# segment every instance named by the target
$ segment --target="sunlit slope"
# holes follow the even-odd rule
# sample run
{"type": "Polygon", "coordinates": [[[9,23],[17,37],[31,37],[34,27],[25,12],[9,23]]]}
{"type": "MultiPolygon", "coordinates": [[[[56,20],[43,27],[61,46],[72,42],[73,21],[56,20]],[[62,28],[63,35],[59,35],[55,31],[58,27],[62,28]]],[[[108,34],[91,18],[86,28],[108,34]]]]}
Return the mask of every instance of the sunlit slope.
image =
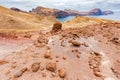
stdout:
{"type": "Polygon", "coordinates": [[[40,17],[40,15],[25,13],[13,11],[9,9],[5,8],[1,6],[0,7],[0,29],[17,29],[22,30],[37,29],[45,29],[52,25],[53,23],[57,21],[54,17],[46,17],[41,15],[40,17]]]}
{"type": "Polygon", "coordinates": [[[74,19],[64,22],[64,27],[67,28],[71,28],[82,27],[92,25],[98,24],[111,23],[112,21],[112,23],[116,22],[120,22],[118,21],[109,20],[105,19],[97,18],[86,17],[80,16],[75,17],[74,19]]]}

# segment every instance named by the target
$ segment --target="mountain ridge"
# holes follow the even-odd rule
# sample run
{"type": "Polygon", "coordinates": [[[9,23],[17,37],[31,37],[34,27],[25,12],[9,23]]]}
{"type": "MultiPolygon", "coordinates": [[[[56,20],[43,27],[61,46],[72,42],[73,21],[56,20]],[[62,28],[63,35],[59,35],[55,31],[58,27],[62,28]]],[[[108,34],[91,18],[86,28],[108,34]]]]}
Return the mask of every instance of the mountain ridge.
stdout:
{"type": "Polygon", "coordinates": [[[30,11],[31,13],[42,14],[46,15],[47,17],[47,15],[50,16],[51,15],[57,17],[57,18],[61,18],[71,16],[94,16],[107,15],[115,13],[114,12],[109,10],[103,11],[99,8],[96,8],[88,11],[82,12],[74,10],[69,9],[61,10],[53,8],[48,8],[40,6],[39,6],[35,8],[34,8],[30,11]]]}

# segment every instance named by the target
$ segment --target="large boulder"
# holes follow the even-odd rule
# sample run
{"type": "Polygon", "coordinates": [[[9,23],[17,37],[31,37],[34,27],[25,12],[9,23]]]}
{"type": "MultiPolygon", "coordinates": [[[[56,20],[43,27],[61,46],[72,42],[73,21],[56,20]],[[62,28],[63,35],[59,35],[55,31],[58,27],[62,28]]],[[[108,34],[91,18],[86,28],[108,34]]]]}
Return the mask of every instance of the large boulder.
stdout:
{"type": "Polygon", "coordinates": [[[52,30],[52,32],[57,32],[61,30],[62,28],[62,23],[56,22],[58,23],[54,23],[52,30]]]}

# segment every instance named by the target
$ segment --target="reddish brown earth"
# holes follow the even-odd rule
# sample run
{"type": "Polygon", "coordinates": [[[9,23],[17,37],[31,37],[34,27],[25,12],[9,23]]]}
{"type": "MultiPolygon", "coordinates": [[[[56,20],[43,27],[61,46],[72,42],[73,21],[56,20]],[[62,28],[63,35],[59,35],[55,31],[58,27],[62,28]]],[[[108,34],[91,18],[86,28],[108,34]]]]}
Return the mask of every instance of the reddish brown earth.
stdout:
{"type": "Polygon", "coordinates": [[[86,27],[74,28],[70,28],[62,30],[57,31],[57,32],[53,30],[54,31],[42,32],[44,31],[36,32],[30,32],[26,33],[12,34],[1,33],[0,36],[0,80],[120,80],[120,23],[114,22],[110,22],[108,23],[104,23],[91,25],[86,27]]]}

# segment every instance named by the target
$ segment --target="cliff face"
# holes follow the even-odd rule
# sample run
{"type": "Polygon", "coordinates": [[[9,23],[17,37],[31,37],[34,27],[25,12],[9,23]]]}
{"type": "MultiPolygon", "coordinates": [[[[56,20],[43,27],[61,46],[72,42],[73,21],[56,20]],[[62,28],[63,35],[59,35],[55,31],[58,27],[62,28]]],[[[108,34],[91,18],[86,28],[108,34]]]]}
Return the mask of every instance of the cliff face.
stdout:
{"type": "Polygon", "coordinates": [[[80,12],[75,10],[67,9],[63,10],[48,8],[42,7],[38,7],[34,9],[31,9],[33,10],[29,12],[38,14],[42,15],[40,14],[48,16],[54,16],[58,18],[70,16],[93,16],[106,15],[113,14],[113,12],[109,10],[105,11],[100,10],[102,9],[96,8],[95,9],[88,11],[84,12],[80,12]]]}

